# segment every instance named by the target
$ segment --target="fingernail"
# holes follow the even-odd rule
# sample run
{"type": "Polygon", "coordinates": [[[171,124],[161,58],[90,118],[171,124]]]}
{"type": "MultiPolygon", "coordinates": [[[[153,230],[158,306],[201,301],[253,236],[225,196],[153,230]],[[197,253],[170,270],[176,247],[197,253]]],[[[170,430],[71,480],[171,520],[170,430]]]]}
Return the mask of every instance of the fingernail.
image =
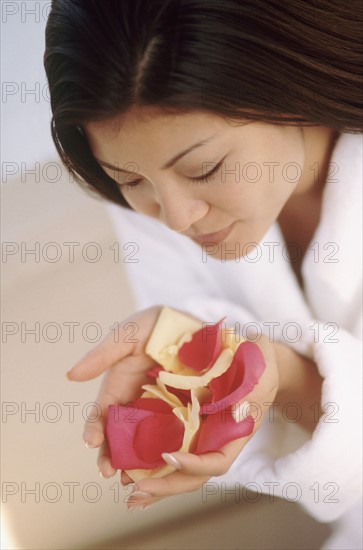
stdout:
{"type": "Polygon", "coordinates": [[[246,419],[248,416],[250,404],[248,401],[246,401],[242,403],[236,403],[235,406],[232,411],[232,416],[236,423],[238,423],[246,419]]]}
{"type": "Polygon", "coordinates": [[[171,466],[177,469],[181,469],[182,467],[182,466],[179,462],[172,454],[168,453],[162,453],[161,455],[164,461],[171,466]]]}
{"type": "Polygon", "coordinates": [[[136,491],[132,493],[131,493],[129,497],[127,502],[128,502],[132,499],[145,498],[151,497],[151,494],[147,492],[141,491],[136,491]]]}
{"type": "Polygon", "coordinates": [[[70,377],[70,372],[72,371],[68,371],[65,375],[68,380],[71,381],[72,381],[70,377]]]}
{"type": "Polygon", "coordinates": [[[105,479],[105,477],[101,471],[99,469],[99,474],[101,478],[105,479]]]}
{"type": "Polygon", "coordinates": [[[152,503],[148,505],[137,505],[128,507],[128,510],[131,511],[138,509],[142,511],[143,510],[145,510],[149,508],[154,504],[152,503]]]}
{"type": "Polygon", "coordinates": [[[85,442],[85,446],[88,448],[96,448],[97,446],[98,445],[93,445],[88,442],[85,442]]]}

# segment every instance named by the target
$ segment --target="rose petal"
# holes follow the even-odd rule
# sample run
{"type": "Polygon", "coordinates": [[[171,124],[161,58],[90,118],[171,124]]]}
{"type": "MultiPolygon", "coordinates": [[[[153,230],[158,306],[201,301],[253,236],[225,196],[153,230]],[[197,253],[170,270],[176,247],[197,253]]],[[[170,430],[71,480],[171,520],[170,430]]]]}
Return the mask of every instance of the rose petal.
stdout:
{"type": "Polygon", "coordinates": [[[169,386],[166,386],[167,390],[178,398],[184,407],[186,407],[191,401],[191,397],[190,390],[184,389],[173,388],[169,386]]]}
{"type": "Polygon", "coordinates": [[[197,441],[193,451],[196,455],[220,450],[223,446],[232,441],[239,438],[246,437],[252,433],[254,425],[254,421],[251,415],[241,422],[237,423],[234,419],[232,414],[232,410],[222,410],[215,414],[212,414],[202,417],[200,428],[197,437],[197,441]]]}
{"type": "Polygon", "coordinates": [[[219,410],[224,410],[228,407],[237,402],[250,393],[259,380],[266,366],[263,355],[259,347],[255,344],[251,342],[242,342],[239,346],[234,356],[229,369],[217,377],[210,381],[208,386],[213,396],[211,402],[203,404],[201,408],[201,414],[214,414],[219,410]]]}
{"type": "Polygon", "coordinates": [[[151,398],[140,398],[131,406],[110,405],[108,409],[107,427],[106,431],[111,453],[111,462],[113,467],[119,469],[150,469],[165,465],[161,457],[163,451],[172,452],[178,450],[182,444],[184,432],[183,423],[174,415],[170,406],[162,400],[151,398]]]}
{"type": "Polygon", "coordinates": [[[177,344],[185,341],[185,338],[189,338],[188,334],[192,335],[196,331],[200,329],[202,323],[187,315],[167,307],[163,307],[160,313],[151,335],[147,343],[145,351],[151,357],[159,364],[163,366],[165,370],[177,373],[180,367],[177,353],[179,348],[177,344]]]}
{"type": "Polygon", "coordinates": [[[134,438],[134,448],[135,452],[140,459],[153,467],[164,465],[165,462],[160,455],[164,452],[170,452],[177,451],[180,447],[182,443],[184,431],[183,425],[175,415],[169,414],[162,415],[157,413],[157,415],[149,416],[145,418],[138,423],[134,438]]]}
{"type": "Polygon", "coordinates": [[[165,385],[180,389],[195,389],[202,386],[207,386],[212,379],[224,373],[229,367],[233,358],[233,352],[229,349],[223,349],[213,366],[210,369],[200,376],[197,375],[193,376],[188,376],[180,374],[175,374],[170,372],[162,371],[159,374],[159,378],[165,385]]]}
{"type": "Polygon", "coordinates": [[[200,418],[199,414],[200,410],[200,406],[197,398],[193,390],[191,393],[191,403],[189,403],[187,408],[174,409],[174,413],[184,424],[184,434],[182,446],[180,450],[184,452],[188,452],[192,444],[200,426],[200,418]]]}
{"type": "Polygon", "coordinates": [[[222,349],[221,338],[221,325],[225,317],[224,317],[214,325],[205,325],[199,330],[194,333],[191,341],[183,344],[179,350],[178,355],[181,363],[199,372],[209,369],[219,355],[222,349]]]}
{"type": "MultiPolygon", "coordinates": [[[[184,407],[185,396],[183,401],[180,400],[177,394],[170,391],[159,379],[156,380],[156,384],[151,385],[143,385],[142,388],[146,391],[142,394],[142,398],[158,398],[168,403],[171,408],[180,407],[184,407]]],[[[190,402],[190,394],[188,399],[187,399],[186,403],[190,402]]]]}

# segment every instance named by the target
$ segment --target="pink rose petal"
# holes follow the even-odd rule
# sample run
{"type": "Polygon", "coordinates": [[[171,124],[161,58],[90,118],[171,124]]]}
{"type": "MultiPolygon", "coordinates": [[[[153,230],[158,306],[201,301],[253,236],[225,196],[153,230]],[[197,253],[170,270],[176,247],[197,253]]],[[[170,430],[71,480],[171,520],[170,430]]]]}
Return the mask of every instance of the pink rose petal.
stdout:
{"type": "Polygon", "coordinates": [[[177,417],[173,414],[167,414],[163,415],[160,414],[151,416],[145,418],[138,423],[134,439],[134,446],[135,454],[146,463],[152,463],[160,465],[165,465],[160,455],[164,452],[171,452],[176,451],[181,447],[183,438],[184,429],[183,425],[177,417]]]}
{"type": "Polygon", "coordinates": [[[210,368],[220,354],[221,350],[221,325],[225,317],[223,317],[218,323],[211,325],[206,325],[194,333],[190,342],[187,342],[182,345],[178,352],[178,358],[183,364],[197,371],[201,371],[210,368]]]}
{"type": "Polygon", "coordinates": [[[132,406],[110,405],[108,409],[107,427],[106,431],[110,448],[112,467],[119,469],[152,469],[166,464],[161,457],[161,452],[172,452],[177,450],[181,447],[184,433],[184,425],[172,412],[171,407],[164,401],[151,398],[139,398],[132,406]]]}
{"type": "Polygon", "coordinates": [[[201,406],[200,414],[215,414],[218,410],[222,410],[236,403],[251,392],[254,387],[258,382],[266,366],[261,350],[257,345],[251,342],[242,342],[239,346],[234,356],[231,364],[228,370],[220,376],[212,380],[208,386],[212,393],[212,399],[211,403],[206,403],[201,406]]]}
{"type": "Polygon", "coordinates": [[[252,433],[254,426],[254,421],[252,416],[247,417],[246,419],[238,423],[234,420],[231,409],[222,410],[215,414],[206,415],[202,420],[193,452],[196,454],[201,454],[220,450],[223,446],[232,441],[239,438],[246,437],[252,433]]]}

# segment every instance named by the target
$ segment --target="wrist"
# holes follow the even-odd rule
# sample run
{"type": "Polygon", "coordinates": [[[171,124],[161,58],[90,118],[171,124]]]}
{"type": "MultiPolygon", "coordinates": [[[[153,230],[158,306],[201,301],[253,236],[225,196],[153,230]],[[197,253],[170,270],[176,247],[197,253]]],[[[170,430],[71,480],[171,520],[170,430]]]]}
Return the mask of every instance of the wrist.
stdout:
{"type": "Polygon", "coordinates": [[[322,414],[321,405],[321,389],[323,380],[318,371],[316,364],[311,360],[297,353],[287,346],[279,342],[275,342],[274,344],[278,375],[279,381],[275,401],[279,408],[286,411],[289,405],[294,404],[296,409],[301,411],[301,417],[297,421],[308,430],[312,432],[315,428],[317,422],[322,414]]]}
{"type": "Polygon", "coordinates": [[[291,365],[293,361],[293,356],[294,352],[289,348],[285,345],[279,342],[274,342],[273,344],[275,352],[279,383],[278,384],[278,389],[276,397],[277,400],[280,394],[284,394],[290,390],[293,385],[292,374],[291,369],[291,365]]]}

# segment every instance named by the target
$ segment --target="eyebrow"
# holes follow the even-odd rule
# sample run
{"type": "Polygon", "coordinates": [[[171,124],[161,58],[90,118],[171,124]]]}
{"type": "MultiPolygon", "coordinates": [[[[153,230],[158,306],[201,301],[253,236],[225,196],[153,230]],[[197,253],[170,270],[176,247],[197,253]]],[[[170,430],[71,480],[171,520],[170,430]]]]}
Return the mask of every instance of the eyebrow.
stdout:
{"type": "MultiPolygon", "coordinates": [[[[170,159],[167,163],[162,166],[162,170],[168,169],[173,166],[176,162],[196,148],[200,147],[213,140],[219,133],[219,132],[191,146],[185,150],[179,153],[170,159]]],[[[101,165],[117,172],[135,173],[134,171],[130,171],[116,167],[116,166],[97,159],[101,165]]]]}

